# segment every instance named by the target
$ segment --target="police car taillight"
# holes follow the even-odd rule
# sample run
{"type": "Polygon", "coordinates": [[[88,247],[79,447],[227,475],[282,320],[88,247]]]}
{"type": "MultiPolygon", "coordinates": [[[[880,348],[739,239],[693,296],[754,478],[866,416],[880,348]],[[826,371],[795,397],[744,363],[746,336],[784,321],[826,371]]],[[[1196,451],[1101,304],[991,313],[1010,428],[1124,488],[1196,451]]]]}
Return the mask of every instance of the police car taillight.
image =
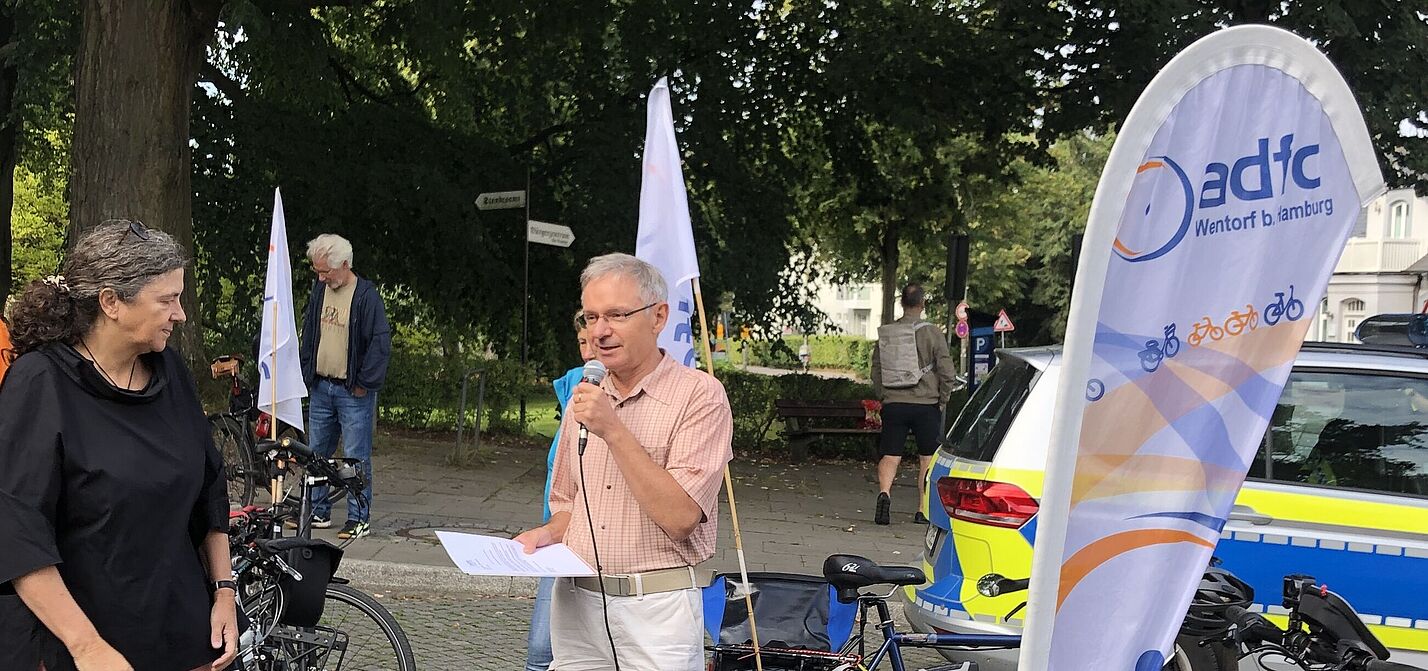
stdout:
{"type": "Polygon", "coordinates": [[[1035,516],[1039,509],[1039,503],[1022,489],[1012,484],[960,478],[944,477],[937,481],[938,494],[944,509],[951,518],[975,523],[1007,528],[1019,528],[1035,516]]]}

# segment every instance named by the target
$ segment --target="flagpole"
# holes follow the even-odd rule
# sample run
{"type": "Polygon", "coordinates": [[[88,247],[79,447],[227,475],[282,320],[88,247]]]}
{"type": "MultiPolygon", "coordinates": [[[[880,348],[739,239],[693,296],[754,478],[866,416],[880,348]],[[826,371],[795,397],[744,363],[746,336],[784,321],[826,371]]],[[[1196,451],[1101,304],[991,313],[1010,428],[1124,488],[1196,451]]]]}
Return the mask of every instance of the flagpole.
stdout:
{"type": "MultiPolygon", "coordinates": [[[[754,653],[755,664],[757,671],[763,671],[760,643],[756,625],[752,600],[752,591],[746,563],[730,468],[726,463],[724,470],[724,479],[733,529],[733,537],[740,570],[740,575],[744,588],[744,600],[747,609],[754,653]]],[[[692,280],[692,287],[701,326],[701,348],[708,373],[716,378],[709,342],[707,321],[699,279],[696,275],[692,280]]]]}
{"type": "MultiPolygon", "coordinates": [[[[273,347],[271,353],[271,369],[272,399],[270,423],[270,439],[276,441],[278,433],[278,415],[277,410],[278,398],[277,363],[276,358],[278,343],[278,301],[275,295],[273,301],[272,339],[273,347]]],[[[272,503],[275,507],[279,502],[279,477],[275,472],[271,480],[271,490],[272,503]]]]}

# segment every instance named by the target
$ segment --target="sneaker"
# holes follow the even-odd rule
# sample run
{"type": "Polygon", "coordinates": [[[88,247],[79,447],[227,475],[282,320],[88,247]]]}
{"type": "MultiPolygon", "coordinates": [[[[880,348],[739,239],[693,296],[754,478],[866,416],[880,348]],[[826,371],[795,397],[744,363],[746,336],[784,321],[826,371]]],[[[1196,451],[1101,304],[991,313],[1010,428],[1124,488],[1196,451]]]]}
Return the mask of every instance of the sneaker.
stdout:
{"type": "MultiPolygon", "coordinates": [[[[332,524],[330,517],[325,517],[317,515],[312,515],[310,527],[322,529],[330,528],[332,524]]],[[[285,528],[292,529],[297,529],[298,525],[295,519],[289,519],[284,522],[285,528]]]]}
{"type": "Polygon", "coordinates": [[[886,525],[890,524],[890,496],[886,493],[879,493],[876,504],[875,523],[879,525],[886,525]]]}
{"type": "Polygon", "coordinates": [[[344,526],[338,534],[338,539],[352,539],[364,537],[370,535],[370,523],[363,521],[361,522],[349,520],[344,526]]]}
{"type": "Polygon", "coordinates": [[[913,519],[914,523],[919,524],[929,524],[930,522],[928,518],[919,511],[914,514],[913,519]]]}

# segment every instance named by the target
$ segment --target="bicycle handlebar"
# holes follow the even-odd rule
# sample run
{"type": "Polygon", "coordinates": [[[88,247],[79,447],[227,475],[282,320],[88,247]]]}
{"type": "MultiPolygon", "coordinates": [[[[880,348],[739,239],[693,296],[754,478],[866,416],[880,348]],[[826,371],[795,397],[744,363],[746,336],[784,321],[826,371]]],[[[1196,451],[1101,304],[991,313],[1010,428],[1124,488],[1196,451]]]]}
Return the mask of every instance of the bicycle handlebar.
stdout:
{"type": "Polygon", "coordinates": [[[1424,671],[1420,668],[1394,662],[1374,659],[1369,659],[1364,666],[1364,671],[1424,671]]]}
{"type": "Polygon", "coordinates": [[[977,591],[984,596],[993,597],[1025,590],[1029,587],[1029,578],[1021,579],[1011,579],[994,573],[986,575],[979,579],[976,585],[977,591]]]}
{"type": "Polygon", "coordinates": [[[290,437],[284,437],[277,442],[278,446],[291,452],[297,456],[305,460],[317,461],[318,459],[315,454],[309,446],[297,440],[290,437]]]}
{"type": "Polygon", "coordinates": [[[1251,612],[1237,605],[1228,605],[1225,610],[1225,618],[1238,629],[1237,638],[1245,643],[1259,643],[1267,640],[1278,641],[1282,639],[1284,632],[1276,625],[1258,613],[1251,612]]]}
{"type": "Polygon", "coordinates": [[[1029,587],[1029,578],[1019,579],[1014,579],[1004,578],[998,582],[999,594],[1005,594],[1027,590],[1029,587]]]}

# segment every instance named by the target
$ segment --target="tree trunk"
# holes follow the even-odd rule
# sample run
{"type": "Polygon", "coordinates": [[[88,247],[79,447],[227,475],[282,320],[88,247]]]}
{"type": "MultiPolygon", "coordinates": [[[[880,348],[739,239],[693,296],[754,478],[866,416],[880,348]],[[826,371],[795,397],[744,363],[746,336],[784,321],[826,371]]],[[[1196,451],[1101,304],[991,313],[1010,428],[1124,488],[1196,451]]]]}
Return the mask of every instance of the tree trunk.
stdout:
{"type": "Polygon", "coordinates": [[[20,120],[14,108],[14,102],[18,80],[18,68],[12,44],[17,39],[15,32],[17,10],[12,3],[2,3],[0,7],[0,50],[5,54],[0,57],[0,272],[0,306],[4,305],[12,289],[12,216],[14,196],[14,175],[17,163],[17,152],[20,120]]]}
{"type": "MultiPolygon", "coordinates": [[[[174,236],[192,257],[193,245],[190,132],[190,105],[207,44],[213,34],[222,0],[84,0],[80,43],[75,64],[75,120],[71,159],[70,196],[70,244],[84,231],[110,218],[134,218],[174,236]]],[[[182,301],[190,320],[176,332],[175,344],[195,370],[204,356],[194,285],[190,271],[182,301]]]]}
{"type": "Polygon", "coordinates": [[[901,222],[891,219],[885,226],[881,254],[882,313],[881,324],[891,323],[895,318],[893,313],[895,300],[898,290],[897,284],[898,280],[897,272],[900,260],[899,247],[901,222]]]}

